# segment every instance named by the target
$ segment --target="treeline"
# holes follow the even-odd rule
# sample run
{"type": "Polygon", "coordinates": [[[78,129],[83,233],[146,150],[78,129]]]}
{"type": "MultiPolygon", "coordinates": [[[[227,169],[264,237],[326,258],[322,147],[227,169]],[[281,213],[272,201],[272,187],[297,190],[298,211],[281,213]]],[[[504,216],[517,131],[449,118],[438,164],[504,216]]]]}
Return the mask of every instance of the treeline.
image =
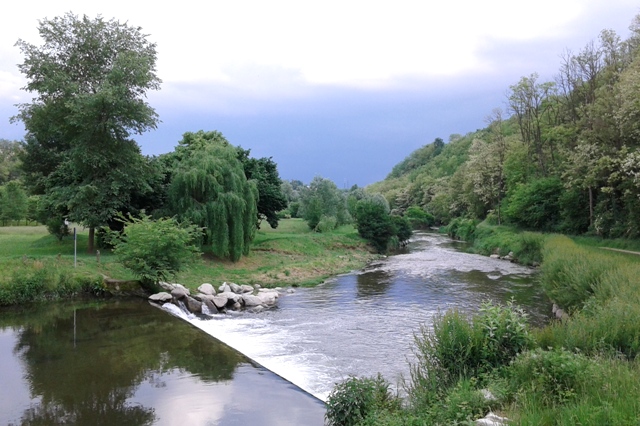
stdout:
{"type": "Polygon", "coordinates": [[[288,208],[278,213],[283,217],[296,217],[303,218],[311,230],[318,232],[329,232],[340,226],[347,224],[354,224],[360,236],[369,241],[380,254],[401,247],[409,240],[413,229],[424,229],[434,224],[433,217],[419,208],[409,209],[402,214],[392,211],[388,202],[382,194],[368,191],[355,185],[347,190],[340,190],[331,180],[316,176],[308,186],[298,180],[282,182],[282,190],[288,202],[288,208]]]}
{"type": "Polygon", "coordinates": [[[562,62],[554,81],[541,82],[535,72],[508,88],[506,112],[496,108],[487,119],[488,127],[462,136],[453,134],[445,144],[441,138],[417,150],[396,166],[384,181],[372,185],[369,190],[384,193],[392,209],[401,213],[412,207],[419,207],[433,215],[438,223],[447,224],[454,218],[479,219],[498,224],[508,222],[527,229],[575,234],[590,233],[608,238],[640,236],[640,64],[640,17],[636,17],[630,26],[631,34],[625,41],[612,30],[603,30],[595,41],[591,42],[578,52],[564,51],[562,62]]]}

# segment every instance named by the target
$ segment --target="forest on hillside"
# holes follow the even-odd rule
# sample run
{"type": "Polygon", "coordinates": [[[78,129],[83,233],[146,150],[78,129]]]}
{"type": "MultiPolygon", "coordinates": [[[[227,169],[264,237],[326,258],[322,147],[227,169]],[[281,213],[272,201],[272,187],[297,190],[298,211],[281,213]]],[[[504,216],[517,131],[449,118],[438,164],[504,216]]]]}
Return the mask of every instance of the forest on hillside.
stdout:
{"type": "Polygon", "coordinates": [[[487,127],[464,135],[451,135],[447,143],[439,138],[415,151],[394,167],[385,180],[369,186],[367,191],[383,193],[394,212],[401,214],[413,206],[418,206],[433,215],[438,223],[445,224],[458,217],[482,220],[497,224],[508,223],[529,229],[577,234],[588,233],[611,238],[621,237],[638,238],[640,230],[640,16],[636,16],[630,26],[630,37],[624,40],[612,30],[603,30],[596,39],[577,52],[566,51],[561,54],[561,65],[553,81],[542,81],[535,72],[508,87],[504,109],[496,108],[487,115],[487,127]]]}

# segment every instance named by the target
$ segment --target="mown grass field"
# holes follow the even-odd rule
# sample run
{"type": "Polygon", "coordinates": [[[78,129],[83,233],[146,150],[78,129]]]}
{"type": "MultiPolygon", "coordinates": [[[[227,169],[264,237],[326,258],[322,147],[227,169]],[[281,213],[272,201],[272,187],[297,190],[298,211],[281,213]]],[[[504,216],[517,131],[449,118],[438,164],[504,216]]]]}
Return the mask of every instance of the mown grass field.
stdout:
{"type": "MultiPolygon", "coordinates": [[[[330,276],[360,268],[374,257],[353,226],[343,226],[333,232],[324,234],[311,232],[304,221],[297,219],[281,220],[279,227],[273,230],[266,222],[257,233],[250,254],[236,263],[212,257],[207,251],[200,260],[175,277],[175,281],[194,289],[205,281],[216,285],[228,281],[243,284],[259,284],[267,286],[312,285],[321,282],[330,276]]],[[[27,269],[54,269],[59,273],[89,276],[106,276],[118,279],[135,279],[133,275],[119,264],[115,256],[108,250],[101,250],[100,262],[95,254],[87,254],[88,231],[77,226],[77,267],[74,269],[74,243],[72,235],[59,241],[42,226],[20,226],[16,227],[0,227],[0,286],[10,286],[14,276],[27,269]]]]}

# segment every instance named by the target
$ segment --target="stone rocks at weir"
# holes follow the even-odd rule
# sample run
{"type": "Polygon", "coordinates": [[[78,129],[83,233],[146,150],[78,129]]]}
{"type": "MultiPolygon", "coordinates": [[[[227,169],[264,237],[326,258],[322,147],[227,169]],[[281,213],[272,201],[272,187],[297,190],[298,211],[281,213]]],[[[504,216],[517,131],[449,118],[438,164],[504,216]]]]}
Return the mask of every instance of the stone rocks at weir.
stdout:
{"type": "Polygon", "coordinates": [[[202,283],[204,284],[200,285],[197,289],[200,293],[208,295],[215,295],[216,293],[215,289],[212,284],[208,283],[202,283]]]}
{"type": "Polygon", "coordinates": [[[149,300],[162,303],[171,301],[173,297],[172,295],[166,292],[160,292],[149,296],[149,300]]]}
{"type": "Polygon", "coordinates": [[[262,310],[271,308],[276,305],[281,293],[286,290],[280,288],[274,289],[267,289],[260,286],[240,285],[225,282],[219,287],[217,295],[214,286],[208,283],[204,283],[198,287],[198,292],[192,295],[188,289],[180,284],[159,283],[165,291],[149,296],[150,301],[159,304],[171,302],[176,305],[182,306],[192,313],[198,314],[202,313],[208,314],[223,313],[229,310],[237,310],[246,309],[252,312],[258,312],[262,310]]]}

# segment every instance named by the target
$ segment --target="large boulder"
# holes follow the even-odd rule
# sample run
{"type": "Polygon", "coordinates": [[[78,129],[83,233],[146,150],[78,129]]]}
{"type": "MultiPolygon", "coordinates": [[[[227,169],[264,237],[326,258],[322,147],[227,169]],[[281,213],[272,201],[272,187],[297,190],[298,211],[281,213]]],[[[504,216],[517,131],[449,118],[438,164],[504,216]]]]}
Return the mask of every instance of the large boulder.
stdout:
{"type": "Polygon", "coordinates": [[[158,285],[165,290],[169,292],[171,292],[175,287],[174,285],[166,282],[159,282],[158,285]]]}
{"type": "Polygon", "coordinates": [[[187,296],[186,299],[185,304],[189,312],[196,314],[202,312],[202,302],[200,302],[193,298],[194,297],[187,296]]]}
{"type": "Polygon", "coordinates": [[[215,314],[219,312],[218,308],[216,306],[213,302],[213,301],[207,298],[202,301],[202,313],[204,313],[215,314]],[[205,308],[206,306],[206,311],[208,311],[209,312],[205,312],[205,308]]]}
{"type": "Polygon", "coordinates": [[[260,297],[248,294],[244,294],[242,295],[242,299],[244,302],[244,306],[247,307],[253,307],[258,306],[263,304],[263,302],[261,298],[260,297]]]}
{"type": "Polygon", "coordinates": [[[177,286],[172,290],[171,291],[171,295],[177,300],[181,300],[190,295],[190,291],[182,286],[177,286]]]}
{"type": "Polygon", "coordinates": [[[218,294],[220,295],[213,296],[212,302],[218,309],[222,309],[225,308],[229,300],[227,296],[223,294],[218,294]]]}
{"type": "Polygon", "coordinates": [[[215,288],[209,283],[204,283],[197,288],[197,289],[200,293],[208,295],[215,295],[216,293],[215,288]]]}
{"type": "Polygon", "coordinates": [[[254,289],[252,286],[246,285],[241,285],[240,287],[241,293],[252,293],[254,289]]]}
{"type": "Polygon", "coordinates": [[[231,291],[231,289],[229,285],[225,282],[218,288],[218,293],[232,292],[231,291]]]}
{"type": "Polygon", "coordinates": [[[261,290],[257,295],[257,296],[261,301],[262,304],[267,305],[272,305],[276,304],[279,297],[279,296],[278,292],[274,291],[263,291],[261,290]]]}
{"type": "Polygon", "coordinates": [[[234,302],[240,302],[242,298],[243,297],[235,293],[228,291],[230,292],[227,292],[219,293],[218,296],[224,296],[229,300],[233,301],[234,302]]]}
{"type": "Polygon", "coordinates": [[[150,300],[157,303],[164,303],[169,302],[172,300],[173,296],[170,294],[166,292],[160,292],[149,296],[149,300],[150,300]]]}
{"type": "Polygon", "coordinates": [[[233,283],[229,283],[229,286],[232,292],[239,294],[243,293],[242,288],[237,284],[233,283]]]}

